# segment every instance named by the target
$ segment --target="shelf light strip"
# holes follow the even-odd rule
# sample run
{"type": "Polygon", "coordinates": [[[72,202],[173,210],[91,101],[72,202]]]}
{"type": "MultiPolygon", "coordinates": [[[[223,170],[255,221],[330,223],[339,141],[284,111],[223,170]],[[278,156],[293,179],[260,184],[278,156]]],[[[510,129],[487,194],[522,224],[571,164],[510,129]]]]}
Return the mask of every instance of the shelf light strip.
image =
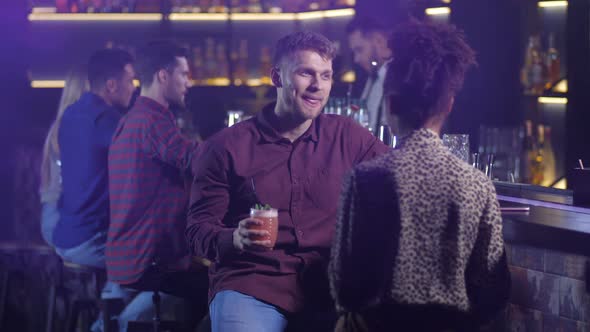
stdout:
{"type": "Polygon", "coordinates": [[[432,16],[439,15],[448,15],[451,13],[451,9],[448,7],[435,7],[431,8],[426,8],[425,11],[426,15],[432,16]]]}
{"type": "MultiPolygon", "coordinates": [[[[30,84],[32,88],[64,88],[65,84],[65,80],[32,80],[30,84]]],[[[193,85],[198,86],[230,86],[230,81],[227,79],[211,79],[204,83],[200,83],[193,81],[193,85]]],[[[257,86],[270,85],[259,79],[249,79],[246,84],[246,86],[256,87],[257,86]]],[[[140,83],[138,80],[134,80],[134,86],[139,87],[140,83]]]]}
{"type": "MultiPolygon", "coordinates": [[[[32,80],[30,84],[32,88],[64,88],[65,84],[65,80],[32,80]]],[[[137,79],[133,81],[135,87],[139,87],[140,83],[137,79]]]]}
{"type": "Polygon", "coordinates": [[[32,80],[31,83],[31,87],[34,88],[62,88],[66,85],[64,80],[32,80]]]}
{"type": "Polygon", "coordinates": [[[541,104],[556,104],[565,105],[568,103],[568,99],[563,97],[538,97],[538,102],[541,104]]]}
{"type": "MultiPolygon", "coordinates": [[[[231,14],[225,13],[172,13],[168,15],[168,19],[172,21],[226,21],[229,19],[236,21],[299,21],[325,18],[344,17],[354,16],[356,11],[352,8],[296,13],[235,13],[231,14]]],[[[163,19],[163,15],[159,13],[56,13],[54,8],[34,8],[28,17],[29,21],[159,21],[163,19]]]]}
{"type": "Polygon", "coordinates": [[[538,3],[538,7],[543,8],[565,7],[569,6],[568,5],[568,1],[541,1],[539,2],[538,3]]]}
{"type": "Polygon", "coordinates": [[[297,20],[306,20],[323,18],[346,17],[355,15],[355,10],[352,8],[347,8],[345,9],[341,9],[321,11],[309,12],[297,13],[297,20]]]}
{"type": "Polygon", "coordinates": [[[225,13],[171,13],[169,16],[169,20],[174,21],[225,21],[229,19],[229,14],[225,13]]]}
{"type": "Polygon", "coordinates": [[[163,15],[159,13],[57,13],[37,12],[33,12],[28,15],[28,21],[162,21],[163,15]]]}
{"type": "MultiPolygon", "coordinates": [[[[65,80],[34,80],[30,82],[32,88],[64,88],[65,84],[65,80]]],[[[210,82],[203,83],[192,82],[194,86],[219,86],[223,87],[226,86],[230,86],[230,81],[225,81],[218,80],[210,82]]],[[[271,86],[268,84],[263,82],[259,79],[249,79],[245,86],[253,87],[264,86],[271,86]]],[[[139,86],[139,81],[134,81],[135,87],[139,86]]],[[[240,85],[239,83],[235,85],[240,85]]]]}
{"type": "Polygon", "coordinates": [[[218,14],[196,13],[173,13],[169,15],[169,20],[174,21],[223,21],[231,18],[234,21],[287,21],[308,20],[326,18],[355,16],[355,10],[351,8],[346,9],[342,9],[296,13],[246,13],[218,14]]]}

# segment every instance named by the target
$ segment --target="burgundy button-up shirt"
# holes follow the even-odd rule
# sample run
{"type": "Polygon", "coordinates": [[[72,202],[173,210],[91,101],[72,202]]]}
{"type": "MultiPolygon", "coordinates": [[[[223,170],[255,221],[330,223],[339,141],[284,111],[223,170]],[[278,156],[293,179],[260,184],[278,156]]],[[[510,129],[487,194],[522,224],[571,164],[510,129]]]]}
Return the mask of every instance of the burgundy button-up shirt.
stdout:
{"type": "Polygon", "coordinates": [[[193,254],[208,258],[214,262],[210,269],[210,300],[219,291],[232,290],[247,294],[290,312],[299,311],[304,303],[305,283],[300,277],[312,266],[327,266],[336,218],[336,212],[343,176],[356,164],[385,152],[389,149],[366,130],[347,117],[321,114],[301,137],[293,143],[279,135],[265,120],[273,116],[274,105],[270,105],[254,118],[225,129],[201,146],[192,164],[194,179],[192,187],[186,235],[193,254]],[[273,251],[259,252],[240,252],[234,247],[232,234],[239,221],[249,216],[249,208],[258,202],[271,205],[279,210],[279,229],[277,242],[273,251]]]}

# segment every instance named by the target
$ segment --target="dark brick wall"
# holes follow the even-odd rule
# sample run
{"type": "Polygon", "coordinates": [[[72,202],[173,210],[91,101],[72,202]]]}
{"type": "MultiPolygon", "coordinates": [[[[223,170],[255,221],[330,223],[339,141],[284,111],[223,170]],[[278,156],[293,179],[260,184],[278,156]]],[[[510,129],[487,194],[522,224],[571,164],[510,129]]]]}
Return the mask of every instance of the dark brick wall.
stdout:
{"type": "Polygon", "coordinates": [[[512,292],[509,306],[505,318],[508,331],[538,332],[590,332],[590,290],[586,285],[586,265],[590,258],[526,246],[507,245],[506,249],[512,278],[512,292]]]}

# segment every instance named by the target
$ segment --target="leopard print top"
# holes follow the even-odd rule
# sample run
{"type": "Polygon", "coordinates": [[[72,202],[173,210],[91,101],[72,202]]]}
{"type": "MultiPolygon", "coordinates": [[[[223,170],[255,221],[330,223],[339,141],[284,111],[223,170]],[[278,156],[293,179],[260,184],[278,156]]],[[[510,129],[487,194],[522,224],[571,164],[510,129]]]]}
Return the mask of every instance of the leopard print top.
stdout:
{"type": "Polygon", "coordinates": [[[407,136],[399,148],[374,160],[360,164],[345,178],[329,270],[332,294],[339,312],[354,312],[388,303],[438,305],[454,308],[465,312],[477,310],[494,310],[507,303],[510,281],[504,253],[501,215],[493,184],[481,171],[475,169],[449,152],[435,132],[420,128],[407,136]]]}

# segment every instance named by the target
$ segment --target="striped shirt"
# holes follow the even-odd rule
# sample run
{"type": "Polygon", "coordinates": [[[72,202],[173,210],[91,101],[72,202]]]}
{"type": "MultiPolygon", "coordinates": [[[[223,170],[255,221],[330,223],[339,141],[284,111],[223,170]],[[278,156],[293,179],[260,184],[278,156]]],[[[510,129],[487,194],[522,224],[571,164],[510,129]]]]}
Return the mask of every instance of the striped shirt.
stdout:
{"type": "Polygon", "coordinates": [[[190,263],[184,233],[188,200],[188,193],[185,189],[184,180],[190,169],[190,160],[197,143],[188,140],[181,135],[175,124],[175,119],[172,112],[152,99],[140,96],[133,107],[121,120],[115,132],[109,152],[109,181],[111,216],[106,249],[106,263],[109,280],[122,284],[131,284],[139,279],[155,259],[163,270],[177,270],[187,268],[190,263]]]}

